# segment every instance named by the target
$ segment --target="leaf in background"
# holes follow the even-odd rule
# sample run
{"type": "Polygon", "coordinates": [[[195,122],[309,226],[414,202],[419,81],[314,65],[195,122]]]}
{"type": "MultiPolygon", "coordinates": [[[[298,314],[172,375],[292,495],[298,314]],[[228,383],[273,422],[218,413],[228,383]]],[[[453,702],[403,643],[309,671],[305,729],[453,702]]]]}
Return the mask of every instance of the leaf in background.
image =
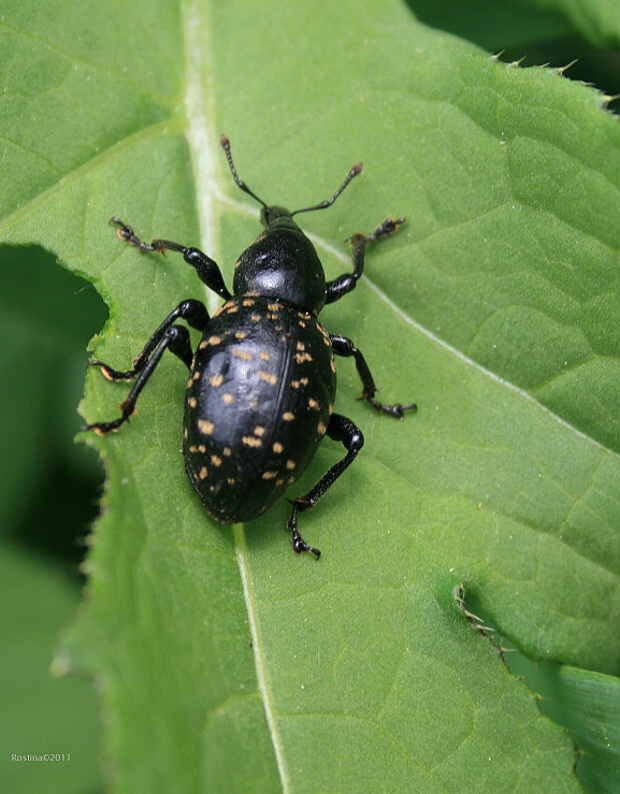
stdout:
{"type": "Polygon", "coordinates": [[[601,47],[616,47],[620,39],[620,19],[617,6],[614,0],[528,0],[534,5],[546,10],[554,10],[567,17],[579,32],[585,37],[601,47]]]}
{"type": "Polygon", "coordinates": [[[72,617],[81,599],[76,568],[83,550],[75,536],[85,537],[94,514],[97,492],[88,488],[95,477],[96,460],[71,440],[80,422],[73,409],[82,392],[86,341],[105,316],[103,305],[90,285],[57,266],[53,257],[36,247],[0,248],[0,318],[2,345],[0,356],[0,437],[2,441],[2,476],[0,480],[0,576],[3,588],[0,675],[3,685],[0,724],[0,745],[4,750],[0,767],[1,789],[8,791],[44,790],[48,793],[79,794],[98,785],[97,753],[100,734],[95,692],[77,680],[59,680],[50,676],[50,665],[60,631],[72,617]],[[56,754],[48,763],[24,758],[45,753],[56,754]]]}
{"type": "Polygon", "coordinates": [[[0,744],[4,750],[0,776],[3,790],[12,792],[31,791],[60,792],[67,794],[82,794],[86,791],[96,791],[100,782],[97,765],[99,730],[95,693],[78,680],[52,677],[50,673],[51,654],[59,632],[75,610],[77,590],[60,572],[4,542],[1,547],[0,568],[5,596],[2,600],[3,647],[0,668],[3,685],[0,728],[0,744]],[[28,755],[35,756],[44,754],[52,755],[49,761],[27,760],[28,755]]]}
{"type": "Polygon", "coordinates": [[[511,668],[515,674],[525,677],[530,687],[535,681],[535,690],[540,700],[541,710],[560,724],[568,728],[575,738],[579,748],[578,776],[587,791],[614,793],[617,788],[617,782],[620,776],[620,682],[618,678],[549,662],[534,662],[513,651],[509,655],[511,668]]]}
{"type": "MultiPolygon", "coordinates": [[[[568,34],[571,30],[569,23],[559,12],[543,11],[536,6],[536,0],[505,0],[501,4],[491,0],[470,0],[466,5],[452,0],[407,0],[407,4],[419,21],[432,27],[449,32],[476,44],[490,52],[517,51],[516,59],[523,57],[524,49],[529,50],[539,42],[547,42],[568,34]]],[[[539,61],[527,59],[529,65],[539,61]]],[[[512,60],[501,55],[505,61],[512,60]]]]}
{"type": "MultiPolygon", "coordinates": [[[[5,109],[15,124],[5,150],[5,177],[14,185],[0,230],[4,240],[39,242],[93,280],[110,305],[111,321],[95,344],[96,356],[124,368],[179,299],[205,294],[179,257],[141,256],[116,240],[104,221],[116,213],[142,233],[201,245],[221,263],[232,263],[257,231],[257,210],[233,187],[217,143],[217,132],[230,134],[240,175],[266,200],[299,207],[329,196],[352,162],[364,158],[366,171],[330,211],[303,218],[331,277],[350,267],[344,239],[356,230],[371,230],[386,214],[407,214],[409,226],[368,254],[367,275],[350,298],[327,308],[321,316],[329,331],[350,335],[367,356],[385,399],[417,399],[420,414],[396,424],[354,401],[360,387],[352,366],[340,362],[338,408],[362,426],[367,442],[358,462],[301,524],[306,538],[325,552],[319,564],[287,554],[286,502],[246,527],[216,527],[204,517],[184,476],[180,437],[185,376],[178,360],[163,360],[129,428],[101,442],[110,477],[89,563],[92,572],[87,609],[65,645],[75,662],[102,680],[110,776],[118,790],[309,791],[577,791],[570,740],[538,712],[533,698],[460,615],[452,591],[462,583],[497,628],[529,655],[610,673],[618,671],[618,386],[617,225],[620,130],[596,93],[544,69],[518,70],[499,64],[464,42],[419,26],[398,3],[303,4],[200,3],[123,5],[109,1],[78,5],[68,22],[65,3],[4,13],[5,109]]],[[[89,420],[113,417],[127,390],[89,372],[83,411],[89,420]]],[[[298,490],[312,483],[342,452],[326,442],[298,490]]]]}

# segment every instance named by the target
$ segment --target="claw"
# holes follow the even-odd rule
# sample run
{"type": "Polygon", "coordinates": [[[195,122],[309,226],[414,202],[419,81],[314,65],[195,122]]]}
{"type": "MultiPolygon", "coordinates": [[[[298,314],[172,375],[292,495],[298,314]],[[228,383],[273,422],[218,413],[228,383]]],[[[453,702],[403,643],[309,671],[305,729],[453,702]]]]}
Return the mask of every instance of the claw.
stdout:
{"type": "Polygon", "coordinates": [[[400,419],[404,418],[405,411],[417,411],[417,405],[414,403],[404,405],[402,404],[393,404],[389,405],[381,403],[371,398],[366,397],[366,399],[375,410],[385,413],[392,417],[400,419]]]}

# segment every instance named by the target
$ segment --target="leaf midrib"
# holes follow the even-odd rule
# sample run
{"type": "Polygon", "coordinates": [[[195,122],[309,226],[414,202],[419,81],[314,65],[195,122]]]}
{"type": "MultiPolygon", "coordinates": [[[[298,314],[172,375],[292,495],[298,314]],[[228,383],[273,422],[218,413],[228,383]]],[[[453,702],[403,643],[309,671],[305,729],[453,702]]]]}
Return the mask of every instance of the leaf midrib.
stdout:
{"type": "MultiPolygon", "coordinates": [[[[209,252],[217,261],[221,250],[217,232],[218,208],[223,192],[218,181],[219,172],[216,159],[219,154],[217,132],[214,127],[215,111],[213,85],[204,85],[201,76],[213,74],[209,55],[211,51],[209,23],[200,0],[191,0],[182,7],[186,60],[186,72],[184,102],[187,121],[187,139],[193,167],[201,249],[209,252]]],[[[241,581],[251,634],[258,688],[260,693],[283,792],[287,794],[291,791],[289,775],[278,725],[275,704],[266,659],[254,589],[252,572],[246,546],[244,525],[236,525],[233,531],[237,564],[241,581]]],[[[221,299],[205,287],[207,308],[212,312],[220,306],[221,299]]]]}
{"type": "MultiPolygon", "coordinates": [[[[204,12],[205,5],[198,0],[189,0],[182,8],[186,61],[184,103],[187,126],[186,136],[190,152],[195,184],[201,250],[208,251],[217,261],[220,250],[220,246],[217,232],[218,224],[217,206],[220,190],[216,164],[217,148],[216,144],[217,136],[214,124],[215,113],[213,87],[210,80],[205,85],[201,76],[213,74],[211,59],[210,28],[204,12]]],[[[208,309],[214,312],[220,303],[220,298],[205,287],[208,309]]]]}

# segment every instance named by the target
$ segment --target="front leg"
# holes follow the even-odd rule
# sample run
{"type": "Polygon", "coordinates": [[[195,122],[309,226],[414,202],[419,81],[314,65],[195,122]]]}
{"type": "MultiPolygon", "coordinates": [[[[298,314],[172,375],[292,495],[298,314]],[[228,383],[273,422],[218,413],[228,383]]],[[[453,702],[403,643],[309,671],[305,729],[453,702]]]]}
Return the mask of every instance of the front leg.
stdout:
{"type": "Polygon", "coordinates": [[[386,218],[374,231],[367,235],[359,233],[353,235],[349,240],[352,246],[353,274],[344,274],[333,280],[328,282],[326,286],[326,303],[333,303],[355,288],[356,284],[363,272],[365,255],[365,251],[368,244],[386,236],[396,233],[402,225],[406,222],[405,218],[386,218]]]}
{"type": "Polygon", "coordinates": [[[194,267],[200,279],[212,290],[226,300],[232,297],[225,285],[220,269],[216,262],[198,248],[186,247],[171,241],[160,239],[155,239],[149,244],[143,242],[136,234],[132,228],[116,217],[112,217],[109,222],[118,226],[118,236],[123,240],[143,252],[152,252],[163,253],[167,250],[181,253],[186,263],[194,267]]]}
{"type": "Polygon", "coordinates": [[[405,410],[417,411],[417,405],[413,403],[409,404],[384,404],[374,399],[377,389],[367,363],[362,353],[349,338],[343,336],[330,334],[329,337],[335,354],[345,357],[353,356],[355,361],[357,371],[362,382],[363,389],[362,396],[375,410],[385,413],[395,418],[403,418],[405,410]]]}

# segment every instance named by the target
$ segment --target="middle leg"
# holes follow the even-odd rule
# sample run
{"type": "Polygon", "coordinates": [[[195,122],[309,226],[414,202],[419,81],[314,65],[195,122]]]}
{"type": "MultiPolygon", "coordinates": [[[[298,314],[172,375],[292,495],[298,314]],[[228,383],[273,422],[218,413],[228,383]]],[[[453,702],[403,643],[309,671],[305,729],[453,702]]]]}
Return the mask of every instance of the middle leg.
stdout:
{"type": "Polygon", "coordinates": [[[127,397],[120,405],[121,415],[113,420],[89,424],[82,428],[83,431],[92,431],[101,436],[113,431],[117,431],[135,413],[137,398],[154,372],[164,352],[168,349],[190,367],[192,354],[188,329],[184,326],[173,325],[167,328],[146,363],[138,373],[137,377],[127,397]]]}
{"type": "Polygon", "coordinates": [[[362,396],[374,409],[400,419],[404,416],[406,410],[417,411],[416,403],[406,404],[384,404],[374,399],[377,389],[367,363],[362,353],[349,338],[343,336],[330,334],[330,339],[334,353],[343,357],[354,357],[356,368],[362,382],[363,389],[362,396]]]}
{"type": "MultiPolygon", "coordinates": [[[[188,299],[181,302],[166,318],[152,335],[139,355],[134,359],[132,369],[125,371],[116,370],[100,360],[92,360],[88,362],[88,366],[98,366],[105,377],[109,380],[115,381],[124,380],[133,380],[148,362],[153,352],[167,331],[177,319],[183,319],[193,328],[202,332],[209,321],[210,317],[204,305],[199,301],[192,299],[188,299]]],[[[190,368],[192,353],[190,348],[189,352],[181,350],[175,354],[190,368]]]]}

